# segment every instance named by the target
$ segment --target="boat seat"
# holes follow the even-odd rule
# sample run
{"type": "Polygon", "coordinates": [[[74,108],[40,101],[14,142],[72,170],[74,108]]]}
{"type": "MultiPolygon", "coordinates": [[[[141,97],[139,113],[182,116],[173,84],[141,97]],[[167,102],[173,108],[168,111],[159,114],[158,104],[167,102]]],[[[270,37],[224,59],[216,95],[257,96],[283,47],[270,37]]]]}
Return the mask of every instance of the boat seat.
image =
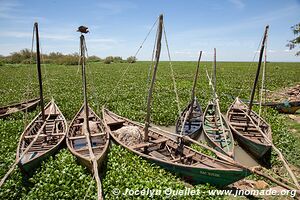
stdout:
{"type": "MultiPolygon", "coordinates": [[[[84,148],[75,149],[76,152],[81,152],[82,151],[89,150],[89,148],[87,147],[82,147],[84,148]]],[[[96,149],[100,149],[105,147],[105,145],[101,145],[97,146],[93,146],[92,149],[92,150],[96,149]]]]}
{"type": "Polygon", "coordinates": [[[167,161],[171,159],[162,154],[157,151],[153,151],[148,154],[151,155],[153,157],[163,160],[167,160],[167,161]]]}
{"type": "Polygon", "coordinates": [[[109,126],[120,125],[124,125],[122,124],[126,121],[124,120],[119,120],[117,121],[108,121],[107,124],[109,126]]]}
{"type": "Polygon", "coordinates": [[[149,141],[152,143],[153,143],[157,144],[165,142],[169,140],[168,138],[162,138],[164,137],[154,140],[149,141]]]}
{"type": "MultiPolygon", "coordinates": [[[[81,136],[76,136],[70,137],[67,139],[74,140],[79,139],[83,139],[87,137],[84,135],[79,135],[81,136]]],[[[106,133],[99,133],[95,134],[92,134],[91,137],[94,137],[106,135],[106,133]]]]}
{"type": "Polygon", "coordinates": [[[148,147],[153,143],[141,143],[134,145],[130,146],[130,148],[134,149],[138,149],[146,147],[148,147]]]}
{"type": "Polygon", "coordinates": [[[190,153],[190,154],[182,156],[178,158],[171,160],[172,162],[176,162],[181,160],[184,159],[192,157],[197,153],[190,153]]]}
{"type": "Polygon", "coordinates": [[[165,142],[166,142],[170,139],[166,138],[158,138],[160,139],[149,141],[151,142],[137,144],[135,145],[129,146],[134,149],[138,149],[146,147],[149,147],[153,145],[162,143],[165,142]]]}
{"type": "MultiPolygon", "coordinates": [[[[44,137],[59,136],[63,136],[66,134],[64,133],[57,133],[55,134],[51,134],[47,135],[45,134],[41,134],[37,137],[44,137]]],[[[28,136],[24,136],[25,139],[29,139],[34,138],[37,136],[35,135],[30,135],[28,136]]]]}

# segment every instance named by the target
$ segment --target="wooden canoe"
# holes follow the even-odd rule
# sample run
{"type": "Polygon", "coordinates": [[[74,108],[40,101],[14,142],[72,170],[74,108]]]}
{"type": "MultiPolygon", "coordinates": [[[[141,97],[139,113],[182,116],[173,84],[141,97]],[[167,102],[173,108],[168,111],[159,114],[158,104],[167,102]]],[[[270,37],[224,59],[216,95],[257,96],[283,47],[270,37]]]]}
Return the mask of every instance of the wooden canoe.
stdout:
{"type": "Polygon", "coordinates": [[[40,101],[40,99],[39,98],[35,98],[33,99],[27,100],[23,102],[13,104],[6,106],[0,108],[0,118],[4,118],[10,115],[11,114],[21,111],[29,111],[33,110],[37,106],[40,101]]]}
{"type": "Polygon", "coordinates": [[[176,133],[180,135],[182,130],[182,124],[187,113],[190,109],[192,105],[193,106],[191,116],[188,116],[183,129],[182,135],[185,135],[190,137],[193,139],[197,138],[202,131],[203,123],[203,113],[201,107],[196,98],[195,98],[193,102],[188,105],[181,114],[181,116],[177,119],[176,124],[176,133]]]}
{"type": "Polygon", "coordinates": [[[24,155],[18,164],[20,168],[24,173],[29,174],[31,173],[33,169],[37,166],[45,159],[57,152],[63,143],[65,136],[67,128],[67,123],[62,113],[54,102],[53,100],[45,106],[45,122],[43,122],[42,117],[42,113],[39,113],[34,119],[26,128],[24,132],[22,133],[17,150],[16,159],[18,160],[23,153],[25,153],[24,155]],[[26,152],[27,148],[34,139],[38,132],[43,131],[43,125],[45,128],[45,133],[40,134],[37,139],[29,149],[27,153],[26,152]]]}
{"type": "Polygon", "coordinates": [[[276,110],[280,113],[291,114],[295,114],[300,108],[300,101],[285,101],[281,103],[266,103],[261,105],[265,106],[270,107],[276,110]]]}
{"type": "Polygon", "coordinates": [[[179,145],[177,141],[166,136],[157,130],[151,129],[149,131],[149,141],[146,143],[141,143],[129,146],[120,141],[118,137],[115,135],[115,131],[123,127],[130,126],[138,127],[138,129],[142,132],[144,127],[139,123],[131,121],[128,119],[121,117],[106,109],[103,109],[103,116],[104,122],[108,131],[116,143],[122,146],[128,150],[149,161],[153,162],[166,169],[181,176],[186,180],[194,184],[204,183],[208,183],[216,186],[223,187],[244,178],[250,174],[250,171],[227,161],[220,160],[198,152],[185,145],[179,145]]]}
{"type": "Polygon", "coordinates": [[[99,170],[106,156],[108,150],[109,144],[109,134],[105,131],[104,126],[102,121],[90,107],[88,107],[89,113],[88,117],[90,130],[91,138],[90,137],[91,144],[88,143],[86,136],[84,132],[85,129],[84,124],[84,117],[85,113],[84,109],[84,105],[83,105],[72,121],[69,127],[66,139],[66,141],[68,148],[74,156],[76,156],[80,164],[86,166],[93,174],[93,163],[89,151],[89,145],[91,145],[92,150],[95,156],[97,161],[98,166],[99,170]]]}
{"type": "Polygon", "coordinates": [[[203,129],[204,135],[209,145],[218,151],[229,156],[233,158],[234,156],[234,139],[231,131],[227,121],[223,115],[219,116],[218,112],[216,110],[215,105],[213,102],[209,102],[209,103],[204,113],[204,122],[203,129]],[[223,126],[222,128],[221,120],[222,119],[223,126]]]}
{"type": "MultiPolygon", "coordinates": [[[[270,107],[276,110],[280,113],[289,114],[295,114],[300,108],[300,101],[292,101],[286,100],[282,102],[270,102],[262,103],[261,105],[266,107],[270,107]]],[[[243,99],[241,99],[243,102],[248,104],[249,102],[249,100],[243,99]]],[[[259,105],[259,102],[253,102],[254,105],[259,105]]]]}
{"type": "Polygon", "coordinates": [[[240,144],[242,146],[254,156],[258,159],[263,159],[264,156],[267,155],[267,152],[270,152],[272,145],[272,134],[270,125],[256,113],[253,111],[251,111],[250,116],[247,114],[249,109],[247,105],[242,102],[239,98],[236,98],[232,105],[229,108],[227,112],[227,119],[229,120],[229,124],[231,128],[234,135],[240,144]]]}

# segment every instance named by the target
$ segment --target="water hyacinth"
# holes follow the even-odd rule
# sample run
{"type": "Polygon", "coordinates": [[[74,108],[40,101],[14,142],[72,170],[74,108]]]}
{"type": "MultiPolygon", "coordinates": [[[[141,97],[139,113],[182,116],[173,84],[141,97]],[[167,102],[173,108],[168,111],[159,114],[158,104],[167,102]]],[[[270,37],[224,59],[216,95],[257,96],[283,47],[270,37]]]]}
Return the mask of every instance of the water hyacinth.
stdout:
{"type": "MultiPolygon", "coordinates": [[[[78,164],[75,158],[65,149],[42,163],[31,178],[27,179],[16,169],[12,175],[0,190],[0,199],[85,199],[96,199],[96,185],[90,174],[85,168],[78,164]]],[[[100,117],[102,104],[118,114],[143,123],[145,116],[147,89],[147,78],[149,62],[139,62],[130,64],[127,74],[123,77],[121,76],[127,67],[128,63],[113,63],[109,65],[95,62],[87,64],[88,97],[90,105],[100,117]]],[[[171,188],[176,189],[184,189],[188,187],[183,181],[176,176],[136,156],[117,145],[113,145],[109,153],[105,169],[101,177],[105,199],[117,199],[112,192],[115,187],[123,191],[127,188],[136,189],[150,188],[159,189],[171,188]]],[[[68,121],[72,119],[82,104],[81,77],[77,66],[51,65],[43,65],[44,91],[48,101],[52,96],[68,121]]],[[[256,69],[256,64],[244,63],[220,62],[217,66],[217,91],[219,95],[222,112],[226,112],[227,108],[232,102],[232,96],[249,97],[256,69]]],[[[38,96],[38,86],[36,74],[36,65],[6,65],[1,67],[0,80],[0,90],[1,94],[0,105],[5,105],[11,102],[18,102],[27,98],[32,98],[38,96]]],[[[157,125],[174,125],[178,112],[168,62],[160,62],[158,69],[157,80],[154,91],[151,121],[157,125]]],[[[4,120],[0,120],[0,177],[4,175],[14,161],[18,142],[25,125],[29,123],[38,112],[38,109],[30,114],[18,113],[4,120]]],[[[273,111],[268,110],[263,115],[273,128],[273,140],[275,145],[282,150],[288,161],[298,167],[300,158],[299,141],[291,135],[282,117],[273,111]]],[[[266,88],[273,90],[292,85],[299,81],[300,68],[294,63],[268,63],[266,88]]],[[[180,107],[183,108],[190,101],[190,91],[192,87],[196,62],[173,62],[173,66],[180,100],[180,107]]],[[[211,63],[203,62],[200,67],[199,77],[196,89],[196,95],[203,109],[211,97],[211,92],[205,74],[205,70],[211,71],[211,63]]],[[[206,185],[198,185],[194,187],[205,192],[214,187],[206,185]]],[[[215,197],[209,197],[206,192],[192,199],[204,199],[208,198],[215,199],[215,197]]],[[[148,199],[141,195],[138,199],[148,199]]],[[[156,197],[164,200],[168,197],[156,197]]],[[[191,197],[180,197],[184,199],[191,199],[191,197]]],[[[121,196],[119,199],[127,199],[121,196]]]]}

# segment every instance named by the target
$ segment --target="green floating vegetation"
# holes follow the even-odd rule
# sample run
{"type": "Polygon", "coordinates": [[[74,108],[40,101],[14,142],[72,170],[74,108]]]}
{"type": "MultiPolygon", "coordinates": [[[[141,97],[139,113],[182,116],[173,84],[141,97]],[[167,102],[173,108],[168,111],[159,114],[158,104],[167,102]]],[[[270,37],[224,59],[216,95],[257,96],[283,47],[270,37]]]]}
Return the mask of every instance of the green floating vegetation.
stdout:
{"type": "MultiPolygon", "coordinates": [[[[96,199],[96,189],[95,181],[85,168],[79,165],[74,157],[66,150],[62,150],[56,155],[43,162],[41,166],[30,179],[25,179],[17,168],[0,190],[0,199],[85,199],[96,199]]],[[[101,116],[101,109],[102,105],[123,116],[136,121],[143,122],[145,115],[147,88],[147,76],[150,62],[137,62],[129,65],[125,63],[113,63],[109,65],[95,62],[87,64],[87,85],[89,105],[101,116]],[[122,75],[127,67],[130,67],[124,77],[122,75]]],[[[187,187],[181,179],[157,166],[146,161],[118,146],[113,145],[108,156],[107,165],[102,176],[103,190],[106,199],[148,199],[144,196],[132,197],[113,196],[113,187],[123,190],[128,187],[140,189],[147,187],[157,189],[169,187],[173,189],[183,189],[187,187]]],[[[48,64],[42,66],[43,77],[44,95],[49,99],[53,97],[67,120],[71,120],[82,105],[81,77],[77,66],[69,66],[48,64]]],[[[245,98],[249,97],[255,74],[257,63],[239,62],[218,62],[217,69],[217,91],[220,98],[221,111],[225,112],[235,96],[245,98]]],[[[12,102],[19,102],[25,99],[38,96],[38,80],[36,76],[36,66],[23,64],[17,65],[5,65],[0,67],[0,88],[1,94],[0,105],[6,105],[12,102]]],[[[151,114],[152,123],[165,126],[174,125],[178,114],[176,100],[168,62],[160,62],[158,70],[157,79],[153,95],[153,104],[151,114]]],[[[39,108],[33,112],[28,114],[24,122],[25,114],[20,112],[4,120],[0,120],[0,177],[4,175],[15,160],[15,155],[19,138],[24,128],[34,117],[38,112],[39,108]]],[[[272,126],[274,144],[281,149],[289,162],[299,167],[300,155],[299,141],[288,130],[283,117],[273,111],[268,110],[265,114],[265,118],[272,126]]],[[[293,85],[299,80],[300,69],[297,63],[268,63],[268,71],[266,80],[267,89],[273,90],[293,85]]],[[[185,107],[189,100],[196,66],[196,62],[173,62],[173,65],[181,108],[185,107]]],[[[211,62],[202,62],[200,69],[196,92],[199,102],[203,108],[211,98],[211,89],[207,81],[205,70],[211,71],[211,62]]],[[[208,196],[207,191],[213,187],[206,185],[198,185],[193,188],[203,191],[199,197],[192,197],[192,199],[215,199],[215,196],[208,196]]],[[[209,152],[194,146],[196,150],[212,156],[209,152]]],[[[179,199],[191,199],[191,197],[175,197],[179,199]]],[[[169,197],[163,196],[154,199],[166,199],[169,197]]],[[[276,164],[274,159],[272,164],[276,164]]]]}
{"type": "MultiPolygon", "coordinates": [[[[169,189],[176,190],[183,190],[188,189],[186,185],[183,181],[167,171],[154,164],[150,163],[128,151],[122,147],[118,145],[113,145],[109,153],[107,165],[107,171],[103,180],[103,186],[106,199],[114,199],[117,197],[113,192],[116,187],[121,193],[126,193],[126,188],[134,190],[140,190],[144,189],[155,190],[155,189],[165,191],[169,189]]],[[[215,199],[215,197],[209,196],[206,191],[210,189],[215,189],[214,187],[207,185],[196,185],[195,187],[190,189],[202,191],[199,195],[193,196],[182,196],[170,197],[166,195],[155,196],[155,199],[215,199]]],[[[119,199],[148,199],[150,198],[147,196],[127,196],[118,195],[119,199]]]]}

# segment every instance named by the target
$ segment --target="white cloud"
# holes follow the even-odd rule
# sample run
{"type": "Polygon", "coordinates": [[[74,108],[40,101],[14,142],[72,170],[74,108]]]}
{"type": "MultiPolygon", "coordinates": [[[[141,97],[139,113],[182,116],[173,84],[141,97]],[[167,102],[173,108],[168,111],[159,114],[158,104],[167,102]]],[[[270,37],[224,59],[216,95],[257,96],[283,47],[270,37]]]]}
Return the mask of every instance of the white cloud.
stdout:
{"type": "Polygon", "coordinates": [[[236,8],[241,9],[243,9],[245,7],[245,3],[241,0],[229,0],[229,2],[233,4],[236,8]]]}

